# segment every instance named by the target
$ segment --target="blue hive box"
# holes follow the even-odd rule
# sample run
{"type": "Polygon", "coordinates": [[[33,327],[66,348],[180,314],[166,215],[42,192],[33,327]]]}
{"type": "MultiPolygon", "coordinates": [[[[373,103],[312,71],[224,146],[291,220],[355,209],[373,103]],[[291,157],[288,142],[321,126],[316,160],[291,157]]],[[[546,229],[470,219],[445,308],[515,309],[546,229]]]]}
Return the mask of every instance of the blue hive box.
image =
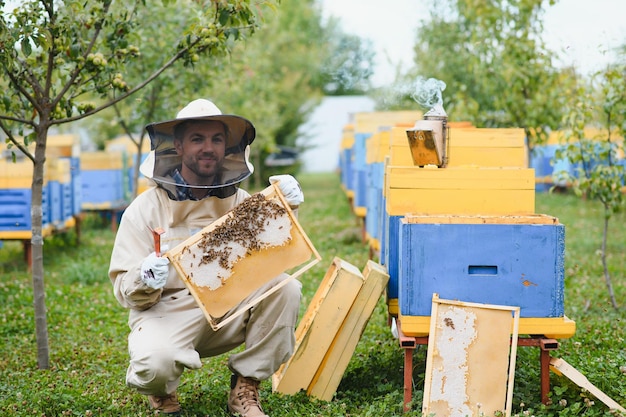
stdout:
{"type": "Polygon", "coordinates": [[[448,217],[453,223],[445,223],[446,217],[419,216],[403,218],[400,224],[399,298],[398,302],[401,316],[431,316],[432,294],[437,292],[441,298],[481,303],[521,307],[521,317],[564,317],[564,226],[555,218],[539,215],[526,216],[464,217],[448,217]]]}

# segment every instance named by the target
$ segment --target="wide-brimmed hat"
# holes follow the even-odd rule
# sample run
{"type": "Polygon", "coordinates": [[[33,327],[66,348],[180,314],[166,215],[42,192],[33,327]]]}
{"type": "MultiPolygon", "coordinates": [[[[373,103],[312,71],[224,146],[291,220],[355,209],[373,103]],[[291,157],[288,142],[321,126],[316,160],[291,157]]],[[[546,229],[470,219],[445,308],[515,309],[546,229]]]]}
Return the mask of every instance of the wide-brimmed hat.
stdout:
{"type": "Polygon", "coordinates": [[[255,129],[252,123],[248,120],[242,117],[236,115],[222,114],[221,110],[211,101],[206,99],[198,99],[191,102],[185,107],[179,111],[175,119],[163,122],[153,123],[146,126],[151,139],[160,137],[167,138],[173,138],[175,126],[185,121],[220,121],[227,127],[228,133],[227,150],[236,147],[241,147],[241,149],[252,143],[255,137],[255,129]]]}
{"type": "Polygon", "coordinates": [[[206,99],[198,99],[191,102],[177,113],[176,119],[163,122],[153,123],[146,126],[151,142],[151,152],[141,166],[140,171],[143,175],[161,184],[178,185],[171,176],[172,170],[180,165],[182,161],[181,157],[177,155],[174,145],[174,132],[177,125],[189,121],[218,121],[224,124],[227,132],[226,155],[220,181],[213,185],[207,186],[200,186],[188,185],[194,188],[216,188],[239,183],[251,175],[254,169],[248,159],[249,153],[249,146],[255,138],[256,132],[252,122],[240,116],[228,114],[222,114],[221,110],[211,101],[206,99]]]}

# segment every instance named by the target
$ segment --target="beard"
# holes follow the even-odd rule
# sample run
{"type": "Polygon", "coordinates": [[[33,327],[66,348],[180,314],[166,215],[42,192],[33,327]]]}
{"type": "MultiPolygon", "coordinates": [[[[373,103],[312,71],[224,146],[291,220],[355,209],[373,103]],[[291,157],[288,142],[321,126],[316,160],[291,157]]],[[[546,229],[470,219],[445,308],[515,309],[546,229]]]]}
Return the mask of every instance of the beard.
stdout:
{"type": "Polygon", "coordinates": [[[214,155],[198,155],[200,156],[184,159],[183,164],[187,169],[195,178],[184,178],[192,185],[213,185],[214,178],[221,172],[224,161],[216,156],[214,155]]]}

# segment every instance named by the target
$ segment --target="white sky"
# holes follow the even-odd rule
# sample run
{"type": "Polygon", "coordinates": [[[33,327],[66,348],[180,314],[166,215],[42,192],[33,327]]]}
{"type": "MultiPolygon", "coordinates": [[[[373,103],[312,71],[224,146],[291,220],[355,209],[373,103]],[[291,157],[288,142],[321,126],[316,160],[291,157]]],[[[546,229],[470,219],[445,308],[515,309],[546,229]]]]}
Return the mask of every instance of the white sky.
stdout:
{"type": "MultiPolygon", "coordinates": [[[[585,74],[602,68],[608,62],[614,62],[614,56],[608,50],[626,43],[626,0],[559,0],[557,4],[549,8],[544,15],[545,41],[550,49],[560,54],[564,64],[574,64],[585,74]]],[[[375,87],[391,83],[395,76],[395,69],[399,63],[411,65],[413,56],[412,48],[414,40],[415,29],[421,21],[428,18],[428,0],[319,0],[325,16],[334,15],[340,19],[345,32],[371,39],[374,43],[376,50],[376,73],[373,79],[375,87]]]]}

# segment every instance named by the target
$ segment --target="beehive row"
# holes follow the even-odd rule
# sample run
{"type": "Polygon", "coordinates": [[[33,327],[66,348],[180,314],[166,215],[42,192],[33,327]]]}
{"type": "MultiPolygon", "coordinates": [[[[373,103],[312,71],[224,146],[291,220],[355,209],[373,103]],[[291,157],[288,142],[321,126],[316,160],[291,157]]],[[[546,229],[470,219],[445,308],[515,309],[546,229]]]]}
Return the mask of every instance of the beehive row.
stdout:
{"type": "MultiPolygon", "coordinates": [[[[81,152],[78,135],[49,135],[44,176],[42,209],[43,219],[43,235],[47,236],[53,232],[73,227],[79,214],[84,211],[95,210],[108,210],[122,208],[127,205],[132,194],[133,161],[126,150],[115,149],[117,142],[112,142],[110,150],[93,152],[81,152]]],[[[31,193],[33,165],[29,159],[20,154],[17,148],[10,149],[4,144],[0,151],[0,240],[25,240],[31,238],[31,193]]]]}
{"type": "Polygon", "coordinates": [[[448,123],[449,133],[446,148],[447,164],[442,167],[431,165],[415,166],[406,132],[419,117],[414,114],[385,118],[395,112],[357,113],[352,123],[344,128],[340,165],[342,185],[352,204],[355,215],[363,218],[364,236],[373,254],[388,271],[387,300],[389,314],[400,318],[403,332],[410,336],[428,335],[432,293],[437,293],[443,298],[482,303],[521,306],[521,333],[544,334],[554,337],[571,337],[576,325],[564,315],[563,287],[564,227],[553,217],[535,213],[535,172],[529,165],[523,129],[481,129],[463,124],[448,123]]]}

